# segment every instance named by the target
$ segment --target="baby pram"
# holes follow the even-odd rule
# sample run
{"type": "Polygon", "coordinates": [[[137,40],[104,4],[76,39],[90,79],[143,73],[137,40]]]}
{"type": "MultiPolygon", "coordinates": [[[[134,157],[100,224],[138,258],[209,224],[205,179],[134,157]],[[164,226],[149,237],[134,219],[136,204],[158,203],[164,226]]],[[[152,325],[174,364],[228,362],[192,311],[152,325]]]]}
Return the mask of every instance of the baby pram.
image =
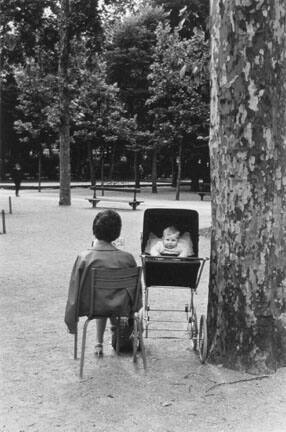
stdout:
{"type": "Polygon", "coordinates": [[[149,337],[149,332],[155,330],[162,330],[153,327],[150,316],[152,311],[163,312],[164,316],[162,321],[156,319],[156,323],[166,322],[166,312],[168,317],[170,312],[185,312],[187,321],[187,329],[184,331],[192,341],[194,351],[199,351],[201,362],[204,363],[207,355],[207,334],[206,319],[205,315],[201,315],[200,320],[200,326],[198,331],[197,315],[194,300],[194,295],[198,287],[204,266],[207,258],[199,258],[199,219],[197,211],[185,209],[172,209],[152,208],[146,210],[144,214],[141,244],[141,251],[144,285],[144,307],[145,337],[149,337]],[[182,233],[189,233],[190,235],[193,247],[193,255],[185,258],[166,256],[151,256],[148,247],[151,238],[162,238],[163,230],[169,226],[175,226],[182,233]],[[185,302],[183,310],[160,308],[152,309],[150,302],[150,288],[183,288],[188,293],[188,297],[185,302]]]}

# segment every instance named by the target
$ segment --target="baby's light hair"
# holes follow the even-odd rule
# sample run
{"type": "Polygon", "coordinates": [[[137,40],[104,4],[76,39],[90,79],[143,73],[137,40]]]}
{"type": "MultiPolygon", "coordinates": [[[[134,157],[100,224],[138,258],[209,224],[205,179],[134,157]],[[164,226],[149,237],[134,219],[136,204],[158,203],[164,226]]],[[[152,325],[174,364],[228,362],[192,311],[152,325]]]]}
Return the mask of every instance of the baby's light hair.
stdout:
{"type": "Polygon", "coordinates": [[[174,226],[168,226],[170,227],[166,227],[163,231],[163,237],[165,238],[167,236],[172,235],[176,235],[177,239],[178,237],[179,239],[180,233],[174,226]]]}

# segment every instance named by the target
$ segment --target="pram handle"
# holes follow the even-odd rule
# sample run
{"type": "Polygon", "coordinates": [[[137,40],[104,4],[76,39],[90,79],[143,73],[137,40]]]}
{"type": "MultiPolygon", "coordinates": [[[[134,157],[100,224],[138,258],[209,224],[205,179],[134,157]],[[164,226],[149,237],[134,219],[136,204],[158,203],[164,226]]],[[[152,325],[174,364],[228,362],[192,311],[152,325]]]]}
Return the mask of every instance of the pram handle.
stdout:
{"type": "Polygon", "coordinates": [[[194,256],[186,257],[170,256],[166,255],[158,256],[154,256],[144,253],[146,254],[141,254],[141,258],[144,259],[148,259],[148,261],[165,261],[172,262],[172,263],[176,261],[183,262],[191,262],[206,261],[210,259],[207,257],[201,258],[203,257],[196,257],[194,256]]]}

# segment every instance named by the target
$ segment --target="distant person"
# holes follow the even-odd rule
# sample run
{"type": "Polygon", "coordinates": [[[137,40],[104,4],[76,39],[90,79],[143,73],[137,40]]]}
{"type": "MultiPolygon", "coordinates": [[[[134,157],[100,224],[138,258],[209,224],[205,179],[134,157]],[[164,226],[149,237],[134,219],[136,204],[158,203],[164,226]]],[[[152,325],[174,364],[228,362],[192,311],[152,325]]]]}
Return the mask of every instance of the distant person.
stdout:
{"type": "Polygon", "coordinates": [[[22,171],[21,167],[19,163],[16,163],[14,168],[13,171],[12,176],[15,186],[15,194],[18,198],[19,194],[20,188],[22,180],[23,174],[22,176],[22,171]]]}
{"type": "Polygon", "coordinates": [[[143,179],[144,175],[144,169],[142,165],[143,164],[139,164],[139,173],[140,179],[143,179]]]}
{"type": "MultiPolygon", "coordinates": [[[[124,268],[136,267],[136,262],[134,258],[130,253],[117,249],[113,243],[120,235],[122,222],[119,214],[112,210],[106,210],[98,213],[95,218],[93,224],[93,233],[95,237],[92,247],[79,254],[74,264],[71,276],[65,315],[65,321],[70,333],[74,334],[76,331],[76,320],[77,302],[78,296],[85,284],[91,283],[88,279],[91,276],[89,270],[91,266],[101,268],[123,269],[124,268]]],[[[99,357],[103,355],[103,341],[107,318],[100,318],[96,320],[96,334],[95,355],[99,357]]]]}

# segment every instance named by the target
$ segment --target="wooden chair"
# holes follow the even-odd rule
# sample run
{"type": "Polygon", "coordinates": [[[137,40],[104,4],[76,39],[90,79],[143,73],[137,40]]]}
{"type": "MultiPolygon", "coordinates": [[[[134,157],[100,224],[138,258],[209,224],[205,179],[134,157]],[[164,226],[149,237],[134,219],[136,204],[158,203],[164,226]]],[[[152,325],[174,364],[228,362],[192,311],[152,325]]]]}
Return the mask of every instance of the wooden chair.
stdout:
{"type": "MultiPolygon", "coordinates": [[[[144,369],[146,369],[146,358],[143,337],[143,317],[140,309],[142,304],[141,281],[142,267],[138,267],[119,269],[99,269],[91,266],[90,270],[91,274],[90,283],[84,293],[85,299],[82,298],[83,293],[79,294],[78,303],[78,317],[85,315],[87,316],[83,329],[80,365],[80,379],[83,375],[84,359],[85,353],[87,328],[90,321],[94,319],[106,317],[115,319],[112,321],[116,323],[116,352],[119,353],[120,349],[120,339],[119,335],[120,329],[120,317],[125,317],[132,318],[134,322],[133,339],[133,362],[137,362],[137,352],[140,350],[142,356],[144,369]],[[85,312],[81,312],[83,308],[82,303],[87,303],[87,297],[89,310],[85,312]]],[[[76,329],[74,340],[74,358],[77,359],[77,347],[78,333],[76,329]]]]}

